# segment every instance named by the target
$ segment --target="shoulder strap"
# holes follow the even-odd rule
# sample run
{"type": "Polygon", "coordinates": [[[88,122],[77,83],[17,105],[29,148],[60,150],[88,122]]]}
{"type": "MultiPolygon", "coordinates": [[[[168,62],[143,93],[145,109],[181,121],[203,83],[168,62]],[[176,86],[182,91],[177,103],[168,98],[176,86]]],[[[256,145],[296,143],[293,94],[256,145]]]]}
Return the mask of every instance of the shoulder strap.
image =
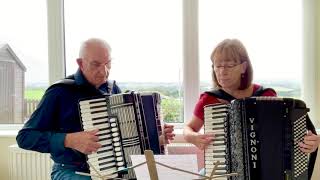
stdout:
{"type": "Polygon", "coordinates": [[[64,85],[71,86],[75,85],[74,75],[71,75],[63,79],[57,81],[51,85],[48,89],[53,87],[58,86],[64,85]]]}
{"type": "MultiPolygon", "coordinates": [[[[217,97],[217,98],[226,100],[230,102],[231,101],[235,99],[237,99],[223,90],[221,89],[215,89],[217,90],[208,91],[204,92],[206,93],[213,96],[217,97]]],[[[262,86],[260,86],[253,94],[252,96],[262,96],[265,92],[270,91],[274,91],[275,93],[274,89],[270,88],[265,88],[262,86]]]]}
{"type": "Polygon", "coordinates": [[[253,94],[253,96],[262,96],[265,92],[270,91],[274,91],[275,93],[275,90],[271,88],[265,88],[262,86],[260,86],[253,94]]]}
{"type": "Polygon", "coordinates": [[[229,101],[230,102],[235,99],[234,97],[223,90],[221,89],[215,89],[217,90],[208,91],[204,92],[209,95],[214,96],[217,98],[229,101]]]}
{"type": "Polygon", "coordinates": [[[112,92],[114,87],[115,81],[113,80],[107,80],[108,92],[108,93],[112,94],[114,92],[112,92]]]}

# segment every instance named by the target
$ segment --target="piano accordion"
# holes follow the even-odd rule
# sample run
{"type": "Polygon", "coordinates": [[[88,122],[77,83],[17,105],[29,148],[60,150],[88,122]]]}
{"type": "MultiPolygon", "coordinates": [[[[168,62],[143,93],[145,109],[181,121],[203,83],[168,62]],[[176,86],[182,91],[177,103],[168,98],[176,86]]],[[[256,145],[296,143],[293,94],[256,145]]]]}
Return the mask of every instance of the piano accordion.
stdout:
{"type": "Polygon", "coordinates": [[[308,180],[308,155],[302,152],[299,148],[298,143],[303,141],[303,138],[306,134],[306,117],[309,110],[303,101],[289,98],[263,97],[252,97],[239,100],[232,101],[231,104],[221,104],[207,105],[204,109],[205,113],[204,132],[215,134],[215,139],[208,147],[205,151],[205,167],[206,175],[210,176],[215,162],[219,160],[222,164],[216,170],[216,174],[238,173],[238,176],[229,177],[223,179],[236,180],[308,180]]]}
{"type": "Polygon", "coordinates": [[[100,129],[97,135],[102,146],[97,152],[87,156],[87,160],[94,168],[90,167],[90,172],[94,173],[95,169],[103,176],[107,175],[112,178],[120,177],[127,178],[135,178],[133,170],[125,171],[120,171],[131,165],[130,155],[143,154],[145,149],[152,149],[156,154],[160,154],[164,153],[164,146],[160,146],[159,139],[158,137],[162,134],[160,112],[160,95],[157,93],[141,93],[131,92],[127,93],[112,95],[105,95],[89,98],[79,100],[79,109],[83,130],[87,130],[100,129]]]}

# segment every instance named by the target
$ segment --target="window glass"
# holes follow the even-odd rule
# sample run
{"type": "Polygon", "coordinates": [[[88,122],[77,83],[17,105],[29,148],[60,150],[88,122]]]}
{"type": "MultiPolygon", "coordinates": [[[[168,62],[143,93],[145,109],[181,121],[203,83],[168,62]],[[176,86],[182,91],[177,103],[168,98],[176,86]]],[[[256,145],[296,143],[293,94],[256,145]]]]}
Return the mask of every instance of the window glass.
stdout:
{"type": "Polygon", "coordinates": [[[209,0],[203,0],[199,2],[199,36],[200,68],[201,90],[203,91],[212,87],[211,80],[211,73],[212,73],[210,56],[215,46],[225,38],[236,38],[243,42],[247,50],[253,66],[254,74],[254,83],[261,84],[267,87],[271,87],[275,89],[279,96],[293,97],[300,98],[301,94],[302,60],[302,1],[280,0],[265,0],[261,1],[249,0],[244,1],[234,0],[215,1],[209,0]]]}
{"type": "Polygon", "coordinates": [[[9,0],[7,1],[2,1],[0,8],[1,23],[0,36],[0,90],[0,124],[21,124],[28,118],[35,108],[48,85],[48,79],[47,30],[47,20],[46,1],[40,0],[31,0],[27,1],[13,0],[9,0]]]}
{"type": "Polygon", "coordinates": [[[112,70],[109,78],[117,81],[123,91],[127,90],[144,91],[157,91],[161,93],[162,97],[162,107],[164,120],[168,122],[182,122],[182,108],[181,84],[182,40],[182,1],[163,0],[161,1],[139,0],[112,0],[108,1],[92,0],[83,1],[71,0],[64,0],[65,16],[66,68],[67,75],[74,73],[77,69],[76,60],[81,42],[89,38],[94,37],[105,39],[110,45],[112,49],[112,70]]]}

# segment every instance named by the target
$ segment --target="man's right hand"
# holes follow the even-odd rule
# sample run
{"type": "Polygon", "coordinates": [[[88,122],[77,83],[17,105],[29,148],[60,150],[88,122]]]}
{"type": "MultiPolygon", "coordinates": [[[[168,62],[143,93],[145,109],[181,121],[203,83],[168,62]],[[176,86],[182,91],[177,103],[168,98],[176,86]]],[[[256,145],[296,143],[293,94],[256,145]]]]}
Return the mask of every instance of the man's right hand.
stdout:
{"type": "Polygon", "coordinates": [[[68,133],[65,138],[64,145],[69,148],[75,149],[85,154],[90,154],[97,151],[101,146],[101,145],[102,144],[98,143],[99,138],[95,135],[98,133],[98,130],[92,130],[90,131],[85,131],[73,133],[68,133]]]}
{"type": "Polygon", "coordinates": [[[193,143],[195,146],[202,150],[206,149],[206,148],[211,142],[212,141],[214,140],[214,135],[212,134],[198,134],[194,136],[193,143]]]}

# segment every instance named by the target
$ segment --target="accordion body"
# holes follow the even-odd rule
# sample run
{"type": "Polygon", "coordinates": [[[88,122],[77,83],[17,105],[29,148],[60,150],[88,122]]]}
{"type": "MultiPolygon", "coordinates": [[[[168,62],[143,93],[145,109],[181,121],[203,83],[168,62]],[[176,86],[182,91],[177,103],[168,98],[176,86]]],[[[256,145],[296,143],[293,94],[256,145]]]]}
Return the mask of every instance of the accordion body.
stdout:
{"type": "Polygon", "coordinates": [[[204,133],[215,133],[215,139],[208,147],[205,151],[205,165],[206,175],[210,175],[215,162],[219,160],[223,164],[216,169],[217,174],[238,173],[236,176],[225,178],[231,180],[308,180],[308,155],[302,152],[299,148],[298,143],[303,141],[303,138],[306,134],[306,117],[309,110],[303,101],[289,98],[263,97],[253,97],[233,101],[229,104],[217,104],[205,106],[205,122],[204,133]]]}
{"type": "Polygon", "coordinates": [[[159,154],[164,153],[164,147],[159,144],[159,135],[161,135],[160,106],[160,95],[157,93],[141,93],[131,92],[127,93],[112,95],[104,95],[96,97],[81,99],[79,102],[79,111],[83,130],[100,129],[97,135],[99,138],[99,142],[102,146],[97,152],[87,156],[87,161],[91,164],[90,172],[94,173],[95,169],[102,175],[107,175],[112,178],[122,177],[125,178],[135,178],[133,170],[129,169],[129,171],[120,171],[132,165],[130,155],[143,154],[145,149],[150,149],[159,154]]]}

